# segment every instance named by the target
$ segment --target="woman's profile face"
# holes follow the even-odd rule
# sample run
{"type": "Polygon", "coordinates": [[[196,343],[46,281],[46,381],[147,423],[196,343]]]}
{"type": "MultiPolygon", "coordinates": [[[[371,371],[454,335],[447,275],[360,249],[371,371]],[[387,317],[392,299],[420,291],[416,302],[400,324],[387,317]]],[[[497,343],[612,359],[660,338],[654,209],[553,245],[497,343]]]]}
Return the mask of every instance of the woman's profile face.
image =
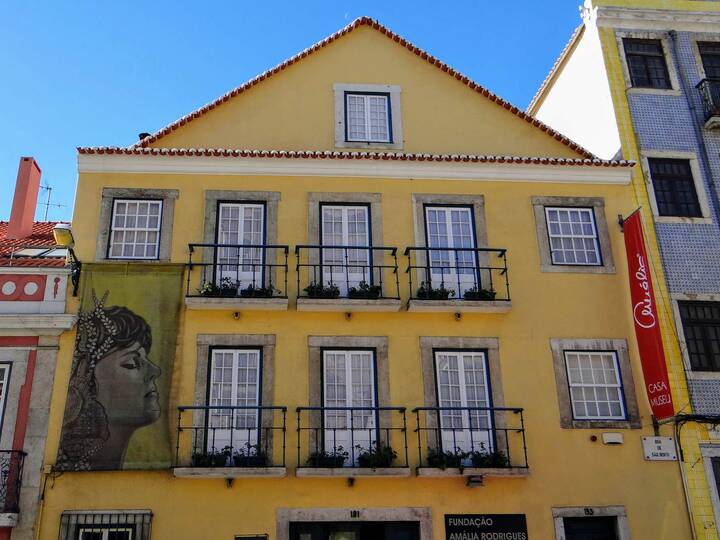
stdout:
{"type": "Polygon", "coordinates": [[[94,373],[97,384],[97,399],[105,409],[109,423],[138,427],[148,425],[158,420],[161,412],[155,380],[160,374],[160,369],[148,359],[147,352],[138,342],[134,342],[131,346],[115,350],[97,362],[94,373]]]}

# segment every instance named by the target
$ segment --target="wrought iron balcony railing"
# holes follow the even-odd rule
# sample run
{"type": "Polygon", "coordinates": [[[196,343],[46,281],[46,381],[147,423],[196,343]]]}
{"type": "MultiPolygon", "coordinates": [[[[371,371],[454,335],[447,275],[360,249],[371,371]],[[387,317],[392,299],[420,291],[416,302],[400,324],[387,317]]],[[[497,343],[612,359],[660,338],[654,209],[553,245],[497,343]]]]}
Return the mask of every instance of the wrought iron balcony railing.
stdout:
{"type": "Polygon", "coordinates": [[[417,247],[407,247],[404,253],[408,258],[408,265],[406,270],[409,280],[411,300],[453,300],[486,301],[510,301],[510,293],[507,264],[506,249],[479,248],[417,247]]]}
{"type": "Polygon", "coordinates": [[[286,407],[280,406],[201,406],[178,406],[176,456],[175,467],[285,467],[286,441],[286,407]]]}
{"type": "Polygon", "coordinates": [[[24,461],[26,454],[24,451],[14,450],[0,450],[0,501],[3,513],[19,513],[19,501],[24,461]]]}
{"type": "Polygon", "coordinates": [[[714,117],[720,117],[720,79],[713,79],[704,79],[698,83],[696,87],[699,91],[703,106],[706,121],[714,117]]]}
{"type": "Polygon", "coordinates": [[[390,247],[333,245],[299,245],[295,247],[298,296],[302,298],[323,298],[328,299],[337,298],[360,299],[392,299],[399,300],[399,282],[397,258],[397,248],[390,247]]]}
{"type": "Polygon", "coordinates": [[[339,468],[344,467],[382,469],[408,467],[408,453],[406,411],[405,407],[298,407],[296,411],[297,415],[297,467],[322,468],[339,468]]]}
{"type": "Polygon", "coordinates": [[[188,245],[189,249],[186,295],[190,297],[265,298],[287,298],[288,266],[289,247],[285,245],[257,244],[209,244],[197,243],[188,245]]]}
{"type": "Polygon", "coordinates": [[[502,407],[419,407],[412,410],[416,417],[416,431],[420,467],[445,469],[450,468],[481,468],[485,469],[528,468],[523,409],[502,407]]]}

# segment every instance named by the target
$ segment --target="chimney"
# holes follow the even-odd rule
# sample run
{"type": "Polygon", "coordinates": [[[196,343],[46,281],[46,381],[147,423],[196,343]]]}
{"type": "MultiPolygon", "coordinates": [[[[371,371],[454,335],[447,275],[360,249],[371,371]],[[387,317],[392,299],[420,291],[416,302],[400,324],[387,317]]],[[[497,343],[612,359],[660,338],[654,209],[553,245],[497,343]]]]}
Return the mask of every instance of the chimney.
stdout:
{"type": "Polygon", "coordinates": [[[11,213],[6,235],[7,239],[19,239],[29,237],[32,233],[41,176],[41,170],[33,157],[21,157],[18,172],[15,191],[11,213]]]}

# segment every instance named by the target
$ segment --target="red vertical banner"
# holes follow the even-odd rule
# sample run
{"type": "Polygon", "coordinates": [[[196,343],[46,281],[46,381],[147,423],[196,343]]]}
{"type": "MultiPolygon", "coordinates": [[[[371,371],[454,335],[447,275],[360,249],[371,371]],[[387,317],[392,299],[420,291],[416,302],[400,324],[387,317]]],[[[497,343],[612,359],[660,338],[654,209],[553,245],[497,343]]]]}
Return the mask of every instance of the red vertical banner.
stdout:
{"type": "Polygon", "coordinates": [[[632,308],[634,324],[643,372],[645,387],[653,414],[658,420],[673,416],[674,411],[657,312],[648,259],[644,242],[640,213],[636,211],[624,220],[624,234],[628,264],[632,308]]]}

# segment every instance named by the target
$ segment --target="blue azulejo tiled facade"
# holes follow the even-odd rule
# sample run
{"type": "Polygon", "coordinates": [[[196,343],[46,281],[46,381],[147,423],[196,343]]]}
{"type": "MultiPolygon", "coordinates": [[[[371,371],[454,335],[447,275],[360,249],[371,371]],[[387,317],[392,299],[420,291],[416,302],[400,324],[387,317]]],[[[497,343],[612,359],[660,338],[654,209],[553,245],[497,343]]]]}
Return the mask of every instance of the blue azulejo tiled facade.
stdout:
{"type": "MultiPolygon", "coordinates": [[[[665,90],[634,88],[628,90],[627,94],[634,129],[642,158],[652,157],[689,159],[694,163],[693,174],[697,193],[702,209],[702,218],[672,218],[655,216],[655,226],[669,292],[676,298],[687,294],[689,298],[706,299],[720,293],[720,152],[720,127],[710,128],[706,126],[706,114],[698,84],[706,77],[697,43],[720,42],[720,27],[715,35],[684,32],[657,31],[652,33],[625,31],[618,35],[619,41],[624,37],[640,37],[661,40],[672,88],[665,90]]],[[[688,384],[694,411],[701,414],[720,414],[720,380],[699,380],[689,377],[688,384]]],[[[720,105],[720,81],[715,96],[720,105]]],[[[647,162],[643,158],[645,174],[649,176],[647,162]]],[[[655,188],[648,182],[648,190],[652,196],[655,188]]],[[[684,345],[685,354],[687,362],[687,349],[684,345]]]]}

